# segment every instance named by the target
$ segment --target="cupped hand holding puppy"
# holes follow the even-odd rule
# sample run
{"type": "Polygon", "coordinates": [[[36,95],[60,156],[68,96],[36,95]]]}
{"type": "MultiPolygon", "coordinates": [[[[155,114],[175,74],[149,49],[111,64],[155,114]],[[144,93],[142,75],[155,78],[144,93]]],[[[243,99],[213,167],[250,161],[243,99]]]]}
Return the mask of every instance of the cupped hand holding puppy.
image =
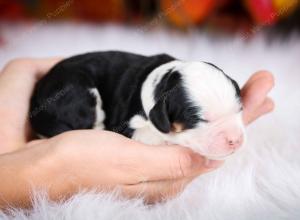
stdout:
{"type": "MultiPolygon", "coordinates": [[[[139,143],[112,132],[91,130],[68,132],[46,140],[31,141],[31,132],[27,122],[30,96],[36,81],[62,58],[52,58],[50,59],[21,59],[15,60],[6,65],[0,76],[0,114],[2,121],[0,128],[0,175],[0,192],[2,196],[0,200],[0,206],[5,207],[8,203],[23,206],[30,204],[30,193],[32,188],[47,189],[51,198],[57,199],[71,195],[82,189],[97,189],[101,191],[109,191],[117,187],[121,193],[128,197],[144,196],[147,201],[152,202],[169,198],[176,195],[192,180],[199,175],[213,170],[220,166],[223,162],[208,160],[187,148],[176,146],[150,146],[139,143]]],[[[242,90],[242,94],[244,109],[244,122],[248,124],[264,114],[270,112],[273,108],[273,103],[271,99],[267,98],[267,94],[273,86],[273,76],[265,70],[254,74],[248,81],[242,90]]]]}

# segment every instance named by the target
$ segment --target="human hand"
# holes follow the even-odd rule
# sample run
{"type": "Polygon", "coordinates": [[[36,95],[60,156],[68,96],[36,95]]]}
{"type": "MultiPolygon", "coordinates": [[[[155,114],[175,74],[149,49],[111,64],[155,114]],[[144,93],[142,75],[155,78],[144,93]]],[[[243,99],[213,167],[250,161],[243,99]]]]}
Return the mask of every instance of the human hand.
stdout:
{"type": "MultiPolygon", "coordinates": [[[[107,131],[91,130],[78,130],[65,133],[46,140],[40,140],[31,142],[29,149],[34,148],[44,149],[48,152],[45,161],[49,161],[48,167],[55,167],[56,172],[48,172],[47,177],[40,178],[35,185],[38,188],[44,187],[58,195],[73,194],[81,189],[96,189],[108,192],[117,187],[123,196],[131,198],[141,196],[148,202],[155,202],[170,198],[176,195],[185,188],[186,185],[196,177],[200,175],[213,170],[222,165],[223,161],[218,161],[208,160],[190,149],[181,146],[169,145],[150,146],[129,139],[119,134],[107,131]],[[54,181],[48,182],[49,178],[54,181]],[[56,173],[52,177],[51,173],[56,173]]],[[[34,172],[28,178],[29,180],[41,175],[34,172]]],[[[41,158],[37,158],[36,164],[41,164],[41,158]]]]}
{"type": "Polygon", "coordinates": [[[248,80],[241,90],[241,94],[243,105],[243,115],[244,123],[247,125],[263,115],[273,111],[274,107],[274,103],[272,99],[266,96],[274,86],[274,78],[272,74],[266,71],[259,71],[252,75],[248,80]]]}
{"type": "Polygon", "coordinates": [[[25,145],[31,138],[31,130],[28,122],[29,100],[35,84],[38,79],[41,77],[55,64],[62,59],[60,58],[34,59],[30,58],[24,58],[20,59],[16,59],[11,61],[4,67],[2,71],[0,69],[0,114],[1,118],[0,133],[0,154],[16,150],[25,145]]]}
{"type": "MultiPolygon", "coordinates": [[[[30,141],[30,131],[27,120],[30,96],[35,83],[40,76],[48,71],[60,58],[53,59],[28,59],[15,61],[7,65],[0,77],[0,100],[1,106],[0,113],[3,117],[3,122],[0,126],[1,135],[0,140],[4,140],[8,147],[1,151],[8,152],[26,146],[32,147],[27,149],[30,158],[30,152],[37,148],[42,151],[49,152],[45,155],[53,155],[50,160],[52,165],[46,165],[53,170],[55,166],[55,175],[50,178],[51,172],[44,172],[38,175],[34,172],[27,172],[34,174],[31,179],[29,174],[27,180],[37,179],[36,186],[51,187],[41,180],[55,179],[57,184],[51,184],[53,195],[66,195],[66,191],[71,193],[82,187],[87,188],[98,187],[109,190],[113,187],[119,186],[123,194],[130,197],[140,193],[150,201],[154,201],[175,195],[181,190],[194,178],[203,173],[213,170],[223,162],[209,161],[189,149],[178,146],[150,146],[141,144],[114,133],[102,131],[71,131],[47,140],[30,141]],[[68,184],[59,181],[67,176],[70,180],[68,184]],[[44,177],[38,180],[39,175],[44,177]],[[69,186],[62,189],[64,185],[69,186]],[[14,99],[11,97],[19,97],[14,99]]],[[[272,86],[271,75],[265,72],[260,72],[251,77],[242,90],[242,96],[244,104],[244,118],[246,125],[272,109],[265,102],[267,93],[272,86]]],[[[35,157],[31,162],[40,161],[44,157],[35,157]]]]}

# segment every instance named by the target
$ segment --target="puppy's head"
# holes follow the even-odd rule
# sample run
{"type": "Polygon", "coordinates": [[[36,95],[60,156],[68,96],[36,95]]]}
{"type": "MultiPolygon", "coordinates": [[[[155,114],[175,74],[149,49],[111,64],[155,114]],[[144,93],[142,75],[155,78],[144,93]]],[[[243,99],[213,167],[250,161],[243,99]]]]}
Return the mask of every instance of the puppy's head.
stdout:
{"type": "Polygon", "coordinates": [[[190,147],[202,154],[211,158],[223,158],[235,152],[244,143],[244,126],[242,120],[242,106],[240,98],[240,90],[236,82],[230,78],[221,70],[212,64],[203,62],[191,62],[173,61],[156,69],[149,75],[144,84],[142,90],[142,101],[145,112],[149,119],[154,130],[158,131],[165,141],[190,147]]]}

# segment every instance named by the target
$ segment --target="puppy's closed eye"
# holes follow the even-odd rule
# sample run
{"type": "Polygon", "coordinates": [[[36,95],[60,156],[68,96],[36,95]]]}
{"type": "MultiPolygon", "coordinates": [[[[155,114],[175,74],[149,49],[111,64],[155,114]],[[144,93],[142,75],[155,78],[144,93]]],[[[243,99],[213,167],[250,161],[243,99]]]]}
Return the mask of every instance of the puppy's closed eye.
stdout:
{"type": "Polygon", "coordinates": [[[198,119],[202,122],[207,123],[211,122],[210,121],[202,118],[198,119]]]}
{"type": "Polygon", "coordinates": [[[184,125],[181,123],[175,122],[172,124],[171,131],[175,133],[179,133],[183,131],[184,129],[184,125]]]}

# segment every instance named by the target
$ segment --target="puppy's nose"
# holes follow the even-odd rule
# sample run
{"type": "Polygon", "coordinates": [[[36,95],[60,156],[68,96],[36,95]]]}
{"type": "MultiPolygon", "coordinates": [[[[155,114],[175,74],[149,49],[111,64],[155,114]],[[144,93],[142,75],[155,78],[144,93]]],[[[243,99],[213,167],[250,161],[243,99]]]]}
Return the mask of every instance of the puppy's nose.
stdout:
{"type": "Polygon", "coordinates": [[[238,135],[240,136],[233,137],[229,137],[228,136],[227,141],[229,148],[234,149],[235,149],[241,146],[241,145],[243,141],[243,135],[238,135]]]}

